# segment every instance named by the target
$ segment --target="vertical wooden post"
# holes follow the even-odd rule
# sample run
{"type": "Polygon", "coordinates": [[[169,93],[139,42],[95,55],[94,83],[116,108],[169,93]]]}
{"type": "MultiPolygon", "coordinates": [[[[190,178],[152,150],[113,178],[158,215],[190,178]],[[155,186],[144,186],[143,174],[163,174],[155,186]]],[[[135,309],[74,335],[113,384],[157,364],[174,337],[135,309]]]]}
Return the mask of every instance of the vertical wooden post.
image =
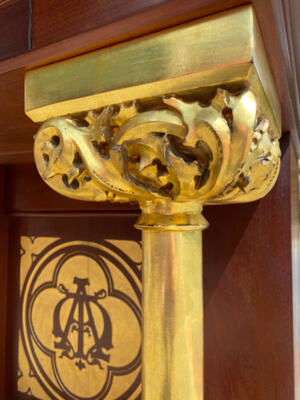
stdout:
{"type": "Polygon", "coordinates": [[[8,219],[5,214],[4,209],[5,183],[5,167],[2,166],[0,170],[0,255],[1,253],[0,262],[0,398],[4,399],[5,379],[6,339],[6,315],[7,305],[6,301],[7,293],[6,289],[7,287],[7,258],[8,236],[8,219]]]}

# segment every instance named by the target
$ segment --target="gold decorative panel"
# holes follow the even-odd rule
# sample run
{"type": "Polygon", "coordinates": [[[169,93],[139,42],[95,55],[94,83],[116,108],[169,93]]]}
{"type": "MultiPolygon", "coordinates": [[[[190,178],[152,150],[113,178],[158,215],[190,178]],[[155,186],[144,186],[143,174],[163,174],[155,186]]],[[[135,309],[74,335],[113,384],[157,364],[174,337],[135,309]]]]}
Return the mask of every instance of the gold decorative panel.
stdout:
{"type": "Polygon", "coordinates": [[[41,400],[52,399],[63,400],[140,399],[141,311],[140,301],[141,295],[141,249],[139,243],[133,241],[109,240],[99,243],[80,241],[64,241],[58,238],[34,237],[22,236],[21,241],[20,289],[22,307],[22,318],[19,339],[18,391],[29,394],[41,400]]]}

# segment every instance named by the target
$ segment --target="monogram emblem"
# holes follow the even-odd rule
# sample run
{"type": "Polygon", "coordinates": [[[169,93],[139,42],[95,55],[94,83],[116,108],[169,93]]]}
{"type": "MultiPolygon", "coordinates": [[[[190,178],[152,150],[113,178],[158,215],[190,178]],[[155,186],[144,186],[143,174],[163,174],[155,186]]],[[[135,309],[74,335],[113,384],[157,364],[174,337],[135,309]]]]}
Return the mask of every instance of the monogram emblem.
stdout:
{"type": "Polygon", "coordinates": [[[140,383],[140,367],[141,339],[140,324],[141,320],[140,299],[141,292],[140,269],[125,255],[112,245],[105,242],[101,245],[83,242],[73,242],[65,244],[60,242],[49,247],[48,251],[34,257],[22,290],[22,326],[21,331],[22,347],[30,368],[30,376],[35,378],[41,388],[32,393],[40,399],[75,400],[126,399],[136,394],[140,383]]]}
{"type": "Polygon", "coordinates": [[[92,296],[87,294],[85,287],[90,284],[88,279],[81,279],[75,276],[73,284],[77,285],[77,292],[71,293],[62,283],[58,288],[60,292],[65,294],[65,298],[60,301],[57,305],[54,312],[54,326],[53,333],[56,338],[60,338],[60,341],[55,342],[55,349],[62,349],[61,357],[66,357],[72,360],[77,359],[75,364],[80,370],[87,367],[84,361],[91,365],[98,365],[100,369],[103,369],[100,360],[110,361],[110,356],[104,353],[102,349],[110,350],[112,347],[112,324],[108,313],[102,305],[98,301],[106,297],[106,292],[103,288],[97,292],[92,296]],[[60,314],[63,306],[70,298],[72,301],[72,306],[64,328],[61,327],[60,314]],[[93,313],[91,309],[91,303],[95,305],[98,312],[96,317],[103,317],[104,327],[101,337],[97,331],[93,313]],[[84,352],[84,344],[85,334],[93,338],[93,345],[84,352]],[[77,348],[73,346],[68,337],[70,333],[75,331],[77,332],[77,348]],[[74,316],[77,310],[78,317],[74,316]]]}

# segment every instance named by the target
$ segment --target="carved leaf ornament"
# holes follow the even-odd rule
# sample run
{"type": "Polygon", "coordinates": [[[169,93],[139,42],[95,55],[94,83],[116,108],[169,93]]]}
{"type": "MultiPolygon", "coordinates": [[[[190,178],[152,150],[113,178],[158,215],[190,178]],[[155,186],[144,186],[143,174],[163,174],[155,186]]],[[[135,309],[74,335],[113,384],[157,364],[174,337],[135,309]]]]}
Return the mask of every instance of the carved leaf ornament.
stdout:
{"type": "Polygon", "coordinates": [[[96,201],[108,200],[125,202],[132,201],[144,202],[162,199],[184,202],[196,200],[200,202],[214,204],[219,203],[249,201],[262,197],[271,189],[279,172],[280,156],[279,141],[270,128],[268,120],[261,114],[254,95],[250,90],[237,95],[231,95],[226,90],[218,89],[215,96],[209,104],[202,105],[198,102],[186,102],[177,97],[164,97],[154,106],[145,106],[137,101],[127,104],[109,106],[82,114],[51,119],[44,123],[37,134],[35,142],[35,158],[40,175],[53,189],[64,195],[77,199],[96,201]]]}

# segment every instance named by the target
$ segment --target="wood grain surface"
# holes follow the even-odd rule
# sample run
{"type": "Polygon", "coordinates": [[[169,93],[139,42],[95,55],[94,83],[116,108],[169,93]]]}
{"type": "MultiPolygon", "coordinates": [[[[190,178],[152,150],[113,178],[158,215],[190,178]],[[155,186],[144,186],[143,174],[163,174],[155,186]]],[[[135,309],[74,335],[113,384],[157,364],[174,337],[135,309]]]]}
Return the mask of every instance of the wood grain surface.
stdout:
{"type": "Polygon", "coordinates": [[[125,203],[95,202],[89,202],[70,199],[57,193],[46,184],[41,178],[38,173],[35,164],[27,164],[21,164],[11,165],[6,167],[6,181],[9,182],[9,190],[7,190],[5,198],[5,207],[6,213],[12,214],[17,213],[45,213],[49,212],[53,213],[62,212],[68,213],[75,212],[121,211],[134,211],[138,210],[138,206],[125,203]]]}
{"type": "Polygon", "coordinates": [[[33,41],[33,48],[39,48],[83,32],[89,31],[104,26],[158,6],[168,2],[168,0],[73,0],[46,0],[33,0],[33,25],[32,29],[33,41]]]}
{"type": "Polygon", "coordinates": [[[204,233],[204,278],[205,302],[205,400],[212,400],[294,400],[293,345],[292,280],[291,244],[290,159],[290,147],[287,137],[283,144],[282,168],[277,184],[267,196],[259,201],[243,205],[206,207],[204,213],[211,226],[204,233]]]}
{"type": "Polygon", "coordinates": [[[0,76],[0,95],[1,99],[0,114],[0,164],[10,164],[29,161],[33,162],[33,155],[32,151],[33,147],[33,137],[38,128],[38,125],[33,123],[24,113],[24,72],[20,70],[18,71],[14,71],[0,76]]]}
{"type": "Polygon", "coordinates": [[[18,55],[30,50],[30,39],[31,35],[30,18],[30,0],[20,0],[16,1],[10,1],[0,2],[0,60],[18,55]]]}

